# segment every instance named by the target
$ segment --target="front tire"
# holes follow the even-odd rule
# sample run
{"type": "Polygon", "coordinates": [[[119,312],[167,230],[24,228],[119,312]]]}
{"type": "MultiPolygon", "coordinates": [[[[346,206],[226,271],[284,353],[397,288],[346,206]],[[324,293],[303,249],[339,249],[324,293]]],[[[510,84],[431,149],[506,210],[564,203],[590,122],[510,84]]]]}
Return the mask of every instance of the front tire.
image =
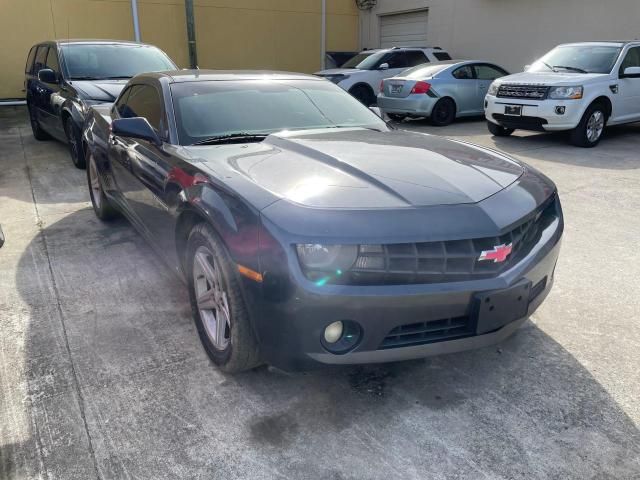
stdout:
{"type": "Polygon", "coordinates": [[[82,147],[82,136],[80,130],[75,124],[70,116],[66,118],[64,126],[72,161],[75,167],[79,169],[86,169],[86,161],[82,147]]]}
{"type": "Polygon", "coordinates": [[[357,85],[349,90],[349,93],[359,101],[368,107],[374,104],[375,100],[375,96],[370,88],[364,85],[357,85]]]}
{"type": "Polygon", "coordinates": [[[89,165],[87,169],[87,177],[89,188],[90,196],[94,212],[99,219],[103,221],[108,221],[118,216],[118,211],[115,209],[106,196],[102,187],[96,163],[93,155],[89,152],[89,165]]]}
{"type": "Polygon", "coordinates": [[[434,126],[446,126],[452,123],[456,117],[456,103],[450,98],[442,98],[433,107],[430,118],[431,122],[434,126]]]}
{"type": "Polygon", "coordinates": [[[602,104],[595,103],[587,108],[580,122],[576,128],[571,131],[570,136],[570,142],[575,146],[586,148],[591,148],[596,146],[601,140],[607,120],[606,110],[602,104]]]}
{"type": "Polygon", "coordinates": [[[36,140],[41,141],[45,141],[51,139],[50,135],[43,130],[39,123],[35,109],[32,105],[30,101],[27,101],[27,105],[29,116],[30,123],[33,135],[36,140]]]}
{"type": "Polygon", "coordinates": [[[240,286],[237,270],[224,245],[210,226],[205,223],[200,223],[193,228],[188,238],[186,258],[188,285],[192,312],[201,341],[210,359],[222,370],[229,373],[235,373],[251,369],[260,364],[257,342],[249,318],[248,312],[240,286]]]}
{"type": "Polygon", "coordinates": [[[515,130],[511,128],[507,128],[487,120],[488,129],[493,136],[501,137],[505,137],[509,136],[514,133],[515,130]]]}

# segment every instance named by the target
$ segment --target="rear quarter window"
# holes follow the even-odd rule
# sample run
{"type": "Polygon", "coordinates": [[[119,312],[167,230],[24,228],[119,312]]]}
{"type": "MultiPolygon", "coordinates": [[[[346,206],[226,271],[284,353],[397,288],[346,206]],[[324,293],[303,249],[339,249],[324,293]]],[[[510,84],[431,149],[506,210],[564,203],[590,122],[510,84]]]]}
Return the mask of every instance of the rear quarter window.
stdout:
{"type": "Polygon", "coordinates": [[[433,54],[437,60],[442,61],[447,60],[451,60],[452,58],[448,53],[444,52],[433,52],[433,54]]]}

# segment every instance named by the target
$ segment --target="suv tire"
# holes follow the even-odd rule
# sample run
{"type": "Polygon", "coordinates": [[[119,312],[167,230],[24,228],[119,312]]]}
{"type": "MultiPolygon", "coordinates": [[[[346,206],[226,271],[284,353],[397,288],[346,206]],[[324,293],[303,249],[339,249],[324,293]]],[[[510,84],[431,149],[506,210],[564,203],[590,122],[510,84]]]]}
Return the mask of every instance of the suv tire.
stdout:
{"type": "Polygon", "coordinates": [[[366,106],[368,107],[372,105],[375,101],[375,97],[371,88],[365,85],[357,85],[352,88],[349,91],[350,94],[366,106]]]}
{"type": "Polygon", "coordinates": [[[511,128],[507,128],[487,120],[488,129],[493,136],[502,137],[510,136],[515,130],[511,128]]]}
{"type": "Polygon", "coordinates": [[[260,364],[258,347],[240,285],[239,274],[225,246],[211,227],[204,222],[193,227],[188,237],[186,256],[186,267],[190,300],[193,315],[201,341],[210,359],[222,370],[229,373],[235,373],[251,369],[260,364]]]}
{"type": "Polygon", "coordinates": [[[41,141],[49,140],[51,138],[49,134],[44,131],[40,125],[34,108],[29,100],[27,100],[27,105],[30,123],[33,135],[36,140],[41,141]]]}
{"type": "Polygon", "coordinates": [[[86,169],[86,161],[82,147],[82,135],[80,130],[70,116],[68,116],[65,121],[64,125],[72,161],[75,167],[79,169],[86,169]]]}
{"type": "Polygon", "coordinates": [[[570,142],[575,146],[586,148],[591,148],[596,146],[601,140],[607,120],[606,109],[604,105],[600,103],[594,103],[588,107],[577,127],[570,132],[570,142]]]}

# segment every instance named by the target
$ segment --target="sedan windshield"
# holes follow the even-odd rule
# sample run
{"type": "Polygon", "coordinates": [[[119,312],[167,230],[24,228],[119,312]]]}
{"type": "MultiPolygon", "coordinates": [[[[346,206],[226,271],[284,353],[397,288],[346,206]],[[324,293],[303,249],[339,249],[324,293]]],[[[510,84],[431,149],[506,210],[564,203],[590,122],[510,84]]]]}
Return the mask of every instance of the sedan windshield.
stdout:
{"type": "Polygon", "coordinates": [[[342,65],[342,68],[352,68],[364,70],[371,70],[376,68],[387,52],[362,52],[357,55],[342,65]]]}
{"type": "Polygon", "coordinates": [[[543,72],[547,71],[585,73],[610,73],[619,55],[621,48],[617,46],[595,45],[569,45],[556,47],[532,65],[528,71],[533,72],[543,72]]]}
{"type": "Polygon", "coordinates": [[[156,71],[173,70],[177,67],[172,62],[161,50],[151,46],[128,44],[68,44],[61,47],[63,57],[67,75],[70,80],[86,79],[90,80],[105,79],[130,78],[140,73],[156,71]]]}
{"type": "Polygon", "coordinates": [[[385,122],[342,89],[326,81],[314,80],[243,80],[237,81],[206,81],[175,83],[171,85],[171,90],[180,144],[190,145],[216,137],[229,136],[265,135],[285,130],[301,130],[306,129],[360,127],[383,130],[387,129],[385,122]]]}

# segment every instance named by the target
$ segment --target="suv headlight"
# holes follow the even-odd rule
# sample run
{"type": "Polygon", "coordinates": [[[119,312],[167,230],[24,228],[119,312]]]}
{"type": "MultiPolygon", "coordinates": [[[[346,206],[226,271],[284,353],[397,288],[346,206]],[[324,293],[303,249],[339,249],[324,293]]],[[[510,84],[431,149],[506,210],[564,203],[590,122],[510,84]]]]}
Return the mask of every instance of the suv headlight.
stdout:
{"type": "Polygon", "coordinates": [[[343,271],[347,270],[355,263],[358,253],[358,245],[335,245],[313,244],[297,244],[296,248],[299,260],[303,268],[308,271],[329,273],[341,275],[343,271]]]}
{"type": "Polygon", "coordinates": [[[583,99],[583,86],[567,86],[565,87],[552,87],[549,92],[549,99],[583,99]]]}
{"type": "Polygon", "coordinates": [[[489,87],[487,94],[492,96],[496,96],[498,92],[499,86],[500,85],[496,82],[493,82],[489,87]]]}

